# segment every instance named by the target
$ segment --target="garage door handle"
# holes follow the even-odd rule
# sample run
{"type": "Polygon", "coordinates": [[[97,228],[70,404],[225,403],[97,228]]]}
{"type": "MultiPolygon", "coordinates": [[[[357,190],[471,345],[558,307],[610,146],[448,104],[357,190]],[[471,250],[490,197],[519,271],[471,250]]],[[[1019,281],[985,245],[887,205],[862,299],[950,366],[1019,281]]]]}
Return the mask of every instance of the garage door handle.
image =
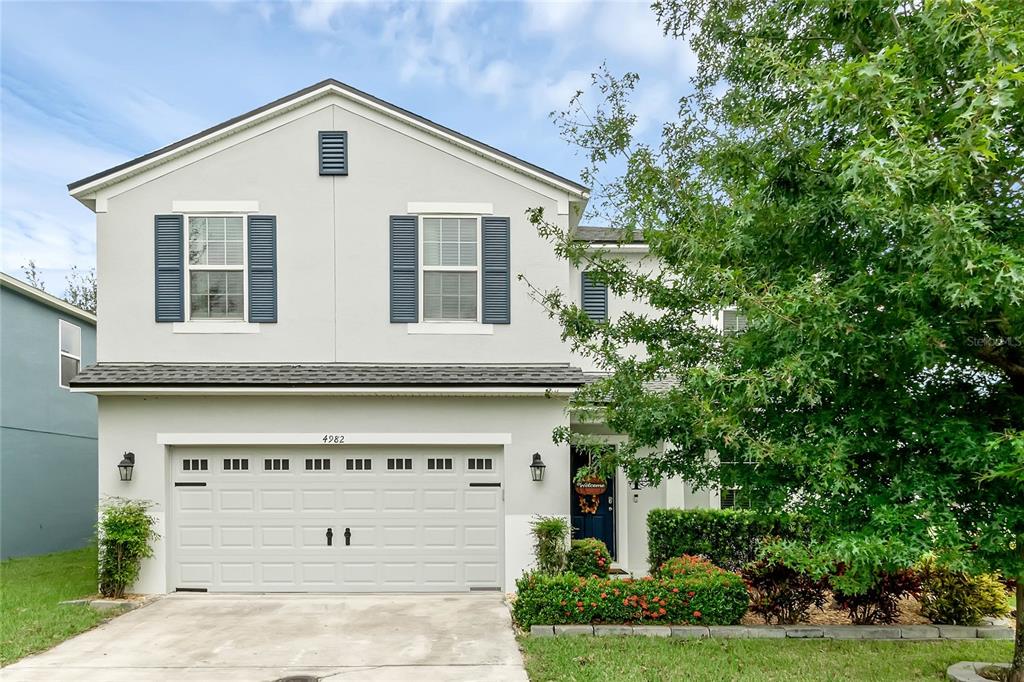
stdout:
{"type": "Polygon", "coordinates": [[[350,528],[345,528],[344,535],[345,543],[346,547],[350,545],[351,537],[351,533],[350,528]]]}
{"type": "Polygon", "coordinates": [[[328,528],[326,532],[327,546],[332,546],[333,536],[333,530],[332,528],[328,528]]]}

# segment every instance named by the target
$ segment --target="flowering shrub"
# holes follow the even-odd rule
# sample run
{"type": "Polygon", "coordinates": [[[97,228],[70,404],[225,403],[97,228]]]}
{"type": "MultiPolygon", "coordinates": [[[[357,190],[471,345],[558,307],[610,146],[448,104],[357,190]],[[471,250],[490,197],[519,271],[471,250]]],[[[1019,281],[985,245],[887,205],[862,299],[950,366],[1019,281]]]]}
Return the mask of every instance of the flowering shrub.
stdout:
{"type": "Polygon", "coordinates": [[[567,557],[566,570],[579,576],[587,577],[592,576],[607,577],[611,566],[611,557],[605,543],[597,539],[588,538],[572,541],[567,557]]]}
{"type": "Polygon", "coordinates": [[[916,572],[909,570],[879,573],[871,587],[859,594],[847,594],[833,586],[833,593],[836,604],[839,608],[846,611],[854,624],[858,625],[883,624],[895,623],[900,616],[899,601],[905,597],[920,594],[920,578],[916,572]]]}
{"type": "Polygon", "coordinates": [[[741,572],[751,594],[751,611],[762,617],[765,623],[792,624],[806,620],[811,607],[822,608],[827,600],[828,578],[815,579],[806,572],[791,568],[778,561],[761,560],[747,565],[741,572]]]}
{"type": "Polygon", "coordinates": [[[667,578],[708,577],[719,575],[728,572],[702,557],[683,555],[671,558],[664,562],[655,570],[655,574],[660,577],[667,578]]]}
{"type": "Polygon", "coordinates": [[[525,628],[535,624],[608,623],[659,623],[725,625],[738,623],[747,610],[748,598],[746,587],[738,575],[724,571],[719,574],[681,578],[654,578],[649,576],[639,580],[598,578],[585,578],[570,574],[548,576],[534,573],[524,575],[517,583],[518,594],[513,605],[513,618],[518,625],[525,628]]]}

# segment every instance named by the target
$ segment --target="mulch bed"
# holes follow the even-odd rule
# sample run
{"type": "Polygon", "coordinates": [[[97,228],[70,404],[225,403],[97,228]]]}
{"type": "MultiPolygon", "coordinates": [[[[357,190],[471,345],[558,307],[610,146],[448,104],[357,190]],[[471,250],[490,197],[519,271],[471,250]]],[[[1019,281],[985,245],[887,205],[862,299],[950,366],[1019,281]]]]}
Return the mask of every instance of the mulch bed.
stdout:
{"type": "MultiPolygon", "coordinates": [[[[846,612],[835,608],[831,598],[822,610],[812,609],[807,619],[801,623],[816,625],[850,625],[851,622],[846,612]]],[[[896,624],[907,625],[930,624],[930,620],[923,616],[920,611],[920,604],[916,598],[907,598],[900,601],[900,617],[896,624]]],[[[763,619],[752,612],[748,612],[741,621],[741,625],[764,625],[763,619]]]]}

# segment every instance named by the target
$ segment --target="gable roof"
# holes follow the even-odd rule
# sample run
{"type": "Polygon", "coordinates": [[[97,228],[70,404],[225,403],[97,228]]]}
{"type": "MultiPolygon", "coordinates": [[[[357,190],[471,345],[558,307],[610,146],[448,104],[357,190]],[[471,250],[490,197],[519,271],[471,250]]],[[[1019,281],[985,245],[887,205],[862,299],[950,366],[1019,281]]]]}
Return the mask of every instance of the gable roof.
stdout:
{"type": "Polygon", "coordinates": [[[333,93],[359,101],[479,154],[584,198],[589,195],[589,188],[579,183],[462,134],[454,130],[334,79],[329,78],[149,153],[68,184],[68,191],[74,196],[108,184],[174,157],[245,127],[302,103],[333,93]]]}
{"type": "Polygon", "coordinates": [[[0,272],[0,287],[15,291],[29,298],[58,311],[78,318],[95,326],[96,322],[96,316],[40,289],[36,288],[5,273],[0,272]]]}

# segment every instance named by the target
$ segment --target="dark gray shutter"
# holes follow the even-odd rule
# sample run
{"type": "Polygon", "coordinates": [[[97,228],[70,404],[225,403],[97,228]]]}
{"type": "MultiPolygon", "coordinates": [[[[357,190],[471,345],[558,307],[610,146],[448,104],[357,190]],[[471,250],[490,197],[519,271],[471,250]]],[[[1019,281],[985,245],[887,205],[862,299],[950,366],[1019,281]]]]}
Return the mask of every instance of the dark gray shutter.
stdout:
{"type": "Polygon", "coordinates": [[[266,215],[251,215],[248,219],[248,242],[249,322],[272,323],[277,322],[276,232],[276,216],[266,215]]]}
{"type": "Polygon", "coordinates": [[[184,217],[180,215],[155,215],[155,321],[160,322],[184,322],[184,217]]]}
{"type": "Polygon", "coordinates": [[[608,298],[607,285],[594,280],[590,273],[586,271],[582,273],[581,286],[582,309],[593,321],[606,321],[608,316],[608,298]]]}
{"type": "Polygon", "coordinates": [[[481,232],[482,254],[482,322],[496,324],[510,324],[510,219],[506,217],[494,217],[484,216],[482,220],[481,232]]]}
{"type": "Polygon", "coordinates": [[[390,318],[393,323],[413,323],[418,321],[418,241],[417,237],[418,221],[416,216],[390,216],[390,318]]]}
{"type": "Polygon", "coordinates": [[[319,175],[348,175],[348,148],[347,131],[320,131],[318,136],[319,142],[319,175]]]}

